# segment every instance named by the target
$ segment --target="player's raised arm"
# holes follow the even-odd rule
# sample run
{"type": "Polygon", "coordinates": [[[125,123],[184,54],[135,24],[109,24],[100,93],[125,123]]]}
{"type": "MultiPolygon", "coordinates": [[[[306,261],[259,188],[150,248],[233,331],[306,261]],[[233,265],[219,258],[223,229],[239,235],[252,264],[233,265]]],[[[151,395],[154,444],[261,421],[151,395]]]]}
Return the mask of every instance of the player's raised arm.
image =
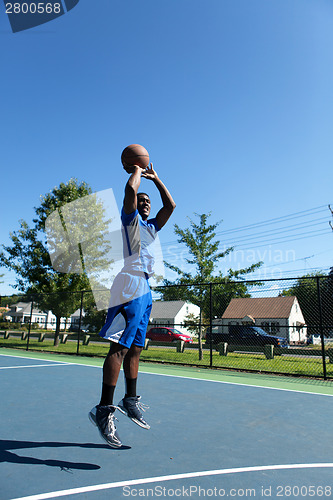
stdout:
{"type": "Polygon", "coordinates": [[[146,178],[152,180],[157,188],[160,194],[163,206],[159,211],[156,216],[156,220],[159,228],[161,229],[166,223],[175,209],[176,205],[170,193],[166,187],[163,183],[159,178],[157,174],[153,168],[153,164],[151,162],[149,167],[143,171],[141,175],[146,178]]]}
{"type": "Polygon", "coordinates": [[[123,204],[124,211],[126,214],[130,214],[134,212],[137,208],[137,194],[141,181],[141,176],[143,172],[142,168],[136,165],[128,167],[124,167],[127,173],[131,174],[126,184],[125,189],[125,194],[123,204]]]}

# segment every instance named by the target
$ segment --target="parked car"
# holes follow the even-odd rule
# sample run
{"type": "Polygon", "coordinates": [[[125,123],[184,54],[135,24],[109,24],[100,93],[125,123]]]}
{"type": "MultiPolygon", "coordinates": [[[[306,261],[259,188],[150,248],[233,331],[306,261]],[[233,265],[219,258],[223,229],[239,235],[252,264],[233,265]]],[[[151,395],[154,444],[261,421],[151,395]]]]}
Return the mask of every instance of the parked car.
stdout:
{"type": "Polygon", "coordinates": [[[146,338],[151,340],[169,342],[174,342],[180,340],[182,340],[187,343],[192,343],[194,339],[188,335],[184,334],[178,330],[174,328],[168,327],[152,327],[147,331],[146,338]]]}
{"type": "MultiPolygon", "coordinates": [[[[79,326],[77,325],[71,325],[69,329],[69,332],[73,332],[75,333],[79,331],[79,326]]],[[[88,327],[84,326],[86,327],[81,327],[81,332],[84,333],[88,333],[89,331],[88,327]]]]}
{"type": "Polygon", "coordinates": [[[224,342],[229,344],[249,346],[253,345],[258,346],[269,344],[279,347],[289,347],[288,343],[286,338],[267,334],[262,328],[254,326],[244,325],[229,325],[228,333],[220,333],[218,327],[213,329],[212,335],[209,330],[206,334],[206,342],[209,346],[211,341],[213,345],[224,342]]]}

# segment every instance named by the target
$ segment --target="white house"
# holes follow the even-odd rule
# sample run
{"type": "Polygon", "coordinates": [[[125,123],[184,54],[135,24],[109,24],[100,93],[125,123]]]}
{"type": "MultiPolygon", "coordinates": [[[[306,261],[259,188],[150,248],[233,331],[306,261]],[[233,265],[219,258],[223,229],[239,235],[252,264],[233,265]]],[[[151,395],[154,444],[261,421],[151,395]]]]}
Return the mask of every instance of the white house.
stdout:
{"type": "Polygon", "coordinates": [[[200,308],[192,303],[183,301],[154,301],[153,303],[150,321],[150,325],[154,325],[169,326],[178,329],[182,332],[191,335],[191,332],[184,327],[184,322],[189,314],[192,314],[198,318],[200,312],[200,308]]]}
{"type": "Polygon", "coordinates": [[[71,327],[72,331],[77,331],[79,327],[80,321],[80,315],[81,317],[81,328],[83,331],[87,329],[89,325],[85,324],[84,319],[86,314],[84,310],[82,310],[82,316],[79,308],[71,315],[70,320],[71,318],[71,327]]]}
{"type": "Polygon", "coordinates": [[[250,298],[235,298],[231,300],[222,317],[222,318],[213,320],[214,325],[219,325],[223,333],[228,333],[228,325],[243,324],[251,324],[260,327],[268,333],[286,338],[289,343],[305,342],[307,337],[307,330],[302,312],[298,301],[295,296],[280,296],[276,297],[250,298]]]}
{"type": "MultiPolygon", "coordinates": [[[[4,320],[15,323],[29,323],[31,317],[31,323],[37,323],[40,328],[45,328],[49,330],[55,330],[56,326],[56,318],[54,314],[50,311],[45,312],[33,307],[31,312],[31,302],[20,302],[11,305],[9,310],[4,315],[4,320]]],[[[61,324],[60,328],[63,330],[69,327],[71,323],[71,318],[61,318],[61,324]]]]}

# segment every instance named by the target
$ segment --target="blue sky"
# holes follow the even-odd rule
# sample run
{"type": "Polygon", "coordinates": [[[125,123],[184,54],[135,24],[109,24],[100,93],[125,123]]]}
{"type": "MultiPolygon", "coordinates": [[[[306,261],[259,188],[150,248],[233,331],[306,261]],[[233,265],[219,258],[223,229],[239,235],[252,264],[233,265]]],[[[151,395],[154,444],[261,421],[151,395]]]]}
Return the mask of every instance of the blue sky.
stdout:
{"type": "MultiPolygon", "coordinates": [[[[176,212],[160,236],[166,260],[180,266],[184,265],[185,250],[177,244],[172,224],[186,227],[194,213],[212,213],[211,222],[222,220],[218,235],[222,246],[236,246],[236,250],[221,266],[222,270],[247,266],[259,260],[264,260],[261,277],[290,277],[332,266],[333,234],[328,222],[333,219],[327,205],[333,206],[332,180],[333,70],[333,3],[328,0],[141,0],[81,0],[74,9],[60,18],[36,28],[13,34],[4,10],[0,3],[1,77],[1,143],[0,154],[2,177],[0,243],[9,244],[9,232],[18,229],[21,217],[30,223],[41,196],[72,177],[86,181],[94,191],[112,188],[120,207],[127,175],[120,165],[120,153],[127,144],[141,143],[148,149],[156,171],[169,188],[177,204],[176,212]]],[[[5,275],[0,290],[2,294],[13,293],[14,275],[0,268],[5,275]]],[[[159,208],[159,199],[149,181],[143,179],[142,188],[151,194],[153,207],[159,208]]]]}

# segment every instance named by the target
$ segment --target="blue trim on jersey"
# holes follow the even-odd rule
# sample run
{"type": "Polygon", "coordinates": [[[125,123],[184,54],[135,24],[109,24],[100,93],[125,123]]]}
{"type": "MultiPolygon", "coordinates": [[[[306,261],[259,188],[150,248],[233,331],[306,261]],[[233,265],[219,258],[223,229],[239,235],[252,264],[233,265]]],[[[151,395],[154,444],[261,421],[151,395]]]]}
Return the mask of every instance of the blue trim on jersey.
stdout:
{"type": "Polygon", "coordinates": [[[139,218],[139,224],[145,227],[152,225],[156,231],[160,231],[156,218],[148,219],[147,221],[143,221],[143,220],[137,209],[133,212],[129,214],[126,214],[123,207],[122,206],[121,215],[121,220],[124,227],[125,227],[131,223],[138,214],[139,218]]]}

